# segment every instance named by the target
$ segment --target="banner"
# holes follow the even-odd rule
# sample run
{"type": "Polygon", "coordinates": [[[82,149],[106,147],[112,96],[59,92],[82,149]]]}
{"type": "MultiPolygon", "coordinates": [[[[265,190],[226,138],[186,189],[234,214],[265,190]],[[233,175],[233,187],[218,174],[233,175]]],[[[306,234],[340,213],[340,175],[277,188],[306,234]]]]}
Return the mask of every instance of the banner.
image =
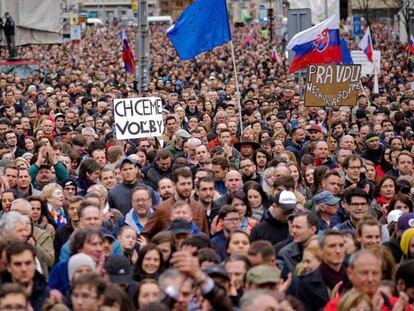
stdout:
{"type": "Polygon", "coordinates": [[[377,68],[378,73],[380,70],[380,68],[381,52],[376,50],[373,51],[373,63],[369,62],[367,58],[367,55],[361,50],[353,50],[355,51],[351,51],[351,56],[354,64],[358,64],[362,65],[361,75],[366,76],[370,75],[374,73],[374,64],[377,68]]]}
{"type": "Polygon", "coordinates": [[[70,37],[72,41],[80,41],[81,39],[81,26],[79,25],[73,25],[72,27],[71,25],[70,37]]]}
{"type": "Polygon", "coordinates": [[[164,131],[164,123],[162,113],[162,102],[160,98],[156,97],[148,97],[146,98],[132,98],[116,99],[113,101],[113,105],[115,121],[115,126],[116,138],[119,140],[153,137],[161,137],[164,131]]]}
{"type": "Polygon", "coordinates": [[[363,90],[360,82],[361,70],[361,65],[339,65],[331,64],[329,65],[310,65],[307,70],[307,75],[305,91],[305,106],[329,107],[334,106],[356,106],[358,94],[363,90]]]}

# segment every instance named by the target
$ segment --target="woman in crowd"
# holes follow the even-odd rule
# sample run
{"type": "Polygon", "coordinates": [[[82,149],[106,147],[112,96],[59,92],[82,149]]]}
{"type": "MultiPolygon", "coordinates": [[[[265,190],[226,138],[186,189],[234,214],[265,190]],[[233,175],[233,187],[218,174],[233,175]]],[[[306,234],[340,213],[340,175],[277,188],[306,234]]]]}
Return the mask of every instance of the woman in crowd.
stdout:
{"type": "Polygon", "coordinates": [[[226,250],[227,256],[230,256],[235,254],[238,255],[242,255],[247,256],[247,253],[251,243],[250,242],[250,236],[245,231],[241,230],[237,230],[233,232],[232,232],[228,238],[227,241],[226,250]]]}
{"type": "Polygon", "coordinates": [[[254,226],[258,225],[258,221],[252,217],[252,211],[249,205],[245,192],[241,191],[236,191],[231,194],[228,198],[227,204],[228,204],[235,208],[239,212],[241,223],[240,229],[244,231],[249,234],[254,226]]]}
{"type": "Polygon", "coordinates": [[[134,280],[138,282],[146,278],[150,278],[156,280],[157,280],[159,276],[163,270],[163,256],[161,252],[155,244],[150,243],[145,246],[139,250],[138,259],[135,265],[134,274],[134,280]]]}
{"type": "Polygon", "coordinates": [[[258,183],[253,181],[249,181],[244,184],[243,189],[247,196],[247,206],[251,209],[252,213],[252,218],[257,221],[261,220],[265,211],[270,205],[269,198],[258,183]]]}
{"type": "Polygon", "coordinates": [[[138,284],[134,297],[134,302],[137,309],[138,310],[139,310],[152,303],[158,301],[159,297],[160,299],[161,291],[159,285],[157,281],[153,279],[144,279],[138,284]]]}
{"type": "Polygon", "coordinates": [[[47,207],[40,197],[36,197],[32,196],[27,199],[30,203],[32,207],[32,209],[30,217],[32,221],[33,225],[34,225],[48,232],[53,240],[55,235],[55,228],[48,222],[47,215],[47,207]]]}

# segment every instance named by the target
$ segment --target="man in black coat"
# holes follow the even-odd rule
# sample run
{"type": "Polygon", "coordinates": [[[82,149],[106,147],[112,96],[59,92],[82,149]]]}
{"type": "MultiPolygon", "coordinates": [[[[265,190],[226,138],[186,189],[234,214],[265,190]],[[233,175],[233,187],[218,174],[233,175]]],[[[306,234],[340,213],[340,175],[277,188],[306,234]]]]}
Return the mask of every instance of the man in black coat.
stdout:
{"type": "Polygon", "coordinates": [[[343,234],[339,231],[327,229],[320,238],[320,246],[322,250],[322,262],[319,268],[312,272],[301,277],[298,283],[296,296],[302,301],[305,307],[306,311],[318,311],[323,309],[330,299],[330,293],[335,289],[346,289],[349,283],[344,263],[345,257],[345,242],[343,234]]]}
{"type": "Polygon", "coordinates": [[[262,222],[252,229],[251,236],[252,241],[263,240],[269,240],[273,245],[288,238],[289,229],[288,226],[288,217],[293,213],[296,208],[296,197],[292,191],[284,190],[276,194],[273,203],[265,213],[262,222]]]}

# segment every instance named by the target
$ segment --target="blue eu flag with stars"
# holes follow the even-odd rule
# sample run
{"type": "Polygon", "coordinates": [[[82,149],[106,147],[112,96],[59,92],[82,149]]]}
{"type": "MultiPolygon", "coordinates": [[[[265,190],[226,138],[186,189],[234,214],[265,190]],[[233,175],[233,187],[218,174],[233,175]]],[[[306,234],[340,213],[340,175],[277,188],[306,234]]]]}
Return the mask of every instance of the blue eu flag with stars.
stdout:
{"type": "Polygon", "coordinates": [[[231,40],[231,34],[227,11],[226,0],[196,0],[185,9],[177,21],[167,32],[169,38],[177,52],[181,60],[186,60],[191,59],[202,53],[231,40]]]}

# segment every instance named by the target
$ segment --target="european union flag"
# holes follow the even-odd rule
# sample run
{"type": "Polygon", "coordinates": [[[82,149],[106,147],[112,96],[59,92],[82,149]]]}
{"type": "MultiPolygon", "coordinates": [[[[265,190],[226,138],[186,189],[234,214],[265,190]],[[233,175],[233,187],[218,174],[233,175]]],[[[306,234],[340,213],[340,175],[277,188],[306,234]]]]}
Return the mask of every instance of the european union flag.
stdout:
{"type": "Polygon", "coordinates": [[[231,40],[231,33],[228,18],[227,8],[225,0],[197,0],[185,9],[175,24],[166,32],[176,50],[181,60],[186,60],[191,59],[202,53],[231,40]]]}

